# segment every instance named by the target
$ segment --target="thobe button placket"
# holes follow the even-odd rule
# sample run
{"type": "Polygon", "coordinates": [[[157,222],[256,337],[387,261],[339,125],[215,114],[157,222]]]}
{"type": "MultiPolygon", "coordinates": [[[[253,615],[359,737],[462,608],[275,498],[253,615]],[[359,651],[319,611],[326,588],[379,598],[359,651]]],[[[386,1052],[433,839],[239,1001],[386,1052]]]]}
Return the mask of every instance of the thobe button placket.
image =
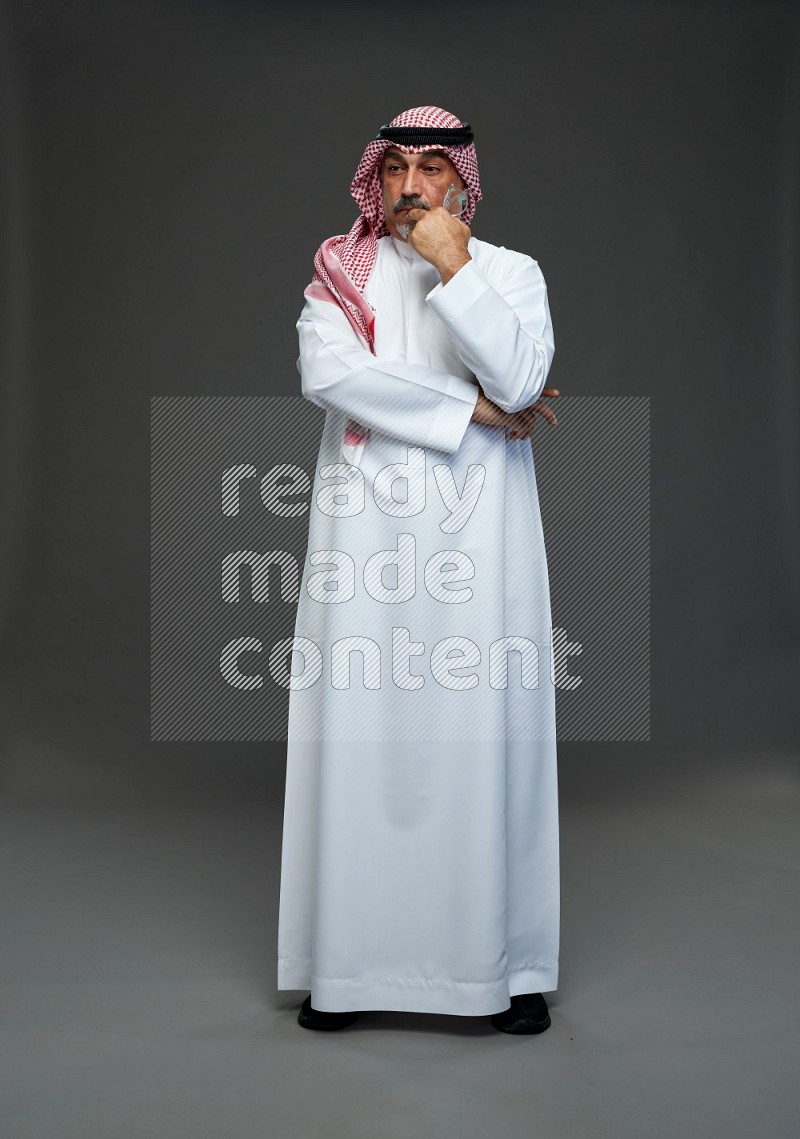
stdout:
{"type": "Polygon", "coordinates": [[[411,272],[412,292],[412,300],[409,311],[407,351],[407,359],[409,363],[428,364],[428,323],[430,315],[425,299],[433,284],[429,281],[433,271],[430,263],[421,258],[416,258],[409,262],[411,272]]]}

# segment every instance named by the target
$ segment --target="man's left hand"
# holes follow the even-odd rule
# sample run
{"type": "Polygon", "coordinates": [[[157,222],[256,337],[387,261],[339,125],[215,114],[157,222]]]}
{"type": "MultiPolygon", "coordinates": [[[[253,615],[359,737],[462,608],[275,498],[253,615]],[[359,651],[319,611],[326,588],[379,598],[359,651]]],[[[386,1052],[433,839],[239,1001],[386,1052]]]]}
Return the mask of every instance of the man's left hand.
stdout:
{"type": "Polygon", "coordinates": [[[551,426],[557,425],[557,419],[552,409],[544,402],[544,398],[559,398],[560,390],[552,387],[544,387],[538,400],[531,406],[509,416],[511,422],[507,425],[506,434],[508,439],[525,439],[530,437],[535,427],[537,414],[545,419],[551,426]]]}
{"type": "Polygon", "coordinates": [[[471,259],[467,246],[471,235],[469,227],[442,207],[436,207],[429,210],[419,208],[409,210],[405,217],[407,221],[416,223],[411,231],[407,240],[418,253],[438,270],[443,283],[447,283],[458,270],[471,259]]]}

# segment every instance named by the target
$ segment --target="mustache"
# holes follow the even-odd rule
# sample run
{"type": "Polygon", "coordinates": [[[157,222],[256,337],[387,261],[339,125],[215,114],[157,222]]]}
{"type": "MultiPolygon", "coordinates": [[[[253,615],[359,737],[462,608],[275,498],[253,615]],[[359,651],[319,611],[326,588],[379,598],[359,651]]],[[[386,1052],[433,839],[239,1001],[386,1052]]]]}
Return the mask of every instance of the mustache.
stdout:
{"type": "Polygon", "coordinates": [[[401,195],[393,205],[393,212],[398,212],[402,209],[407,208],[418,208],[430,210],[431,206],[422,198],[418,196],[409,196],[401,195]]]}

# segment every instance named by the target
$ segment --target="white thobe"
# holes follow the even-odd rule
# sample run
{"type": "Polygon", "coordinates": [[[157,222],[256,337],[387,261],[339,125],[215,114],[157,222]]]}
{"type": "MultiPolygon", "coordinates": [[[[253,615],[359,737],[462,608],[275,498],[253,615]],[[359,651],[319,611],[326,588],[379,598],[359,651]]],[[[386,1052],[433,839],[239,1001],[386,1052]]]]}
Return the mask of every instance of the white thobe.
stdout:
{"type": "Polygon", "coordinates": [[[403,241],[384,236],[365,292],[375,312],[375,356],[369,352],[337,305],[309,298],[298,321],[302,394],[327,411],[310,505],[309,536],[292,651],[278,940],[278,989],[310,989],[313,1007],[325,1011],[379,1009],[485,1016],[508,1008],[510,995],[555,990],[558,978],[559,882],[555,696],[549,585],[531,441],[508,439],[503,428],[471,422],[479,382],[487,396],[509,412],[532,405],[540,395],[555,352],[545,281],[535,259],[471,237],[471,260],[443,286],[436,270],[403,241]],[[356,465],[344,465],[343,432],[349,418],[370,429],[356,465]]]}

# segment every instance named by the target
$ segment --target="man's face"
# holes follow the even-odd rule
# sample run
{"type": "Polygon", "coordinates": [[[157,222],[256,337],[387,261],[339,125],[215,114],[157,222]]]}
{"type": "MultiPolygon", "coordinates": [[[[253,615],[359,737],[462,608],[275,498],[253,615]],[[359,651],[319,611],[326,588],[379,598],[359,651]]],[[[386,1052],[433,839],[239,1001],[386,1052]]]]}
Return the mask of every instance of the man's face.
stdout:
{"type": "Polygon", "coordinates": [[[443,152],[433,150],[417,154],[407,154],[390,147],[384,152],[382,170],[383,201],[386,224],[392,236],[405,240],[415,223],[406,221],[408,208],[434,208],[442,205],[450,184],[454,183],[457,189],[463,189],[464,183],[450,159],[443,152]]]}

